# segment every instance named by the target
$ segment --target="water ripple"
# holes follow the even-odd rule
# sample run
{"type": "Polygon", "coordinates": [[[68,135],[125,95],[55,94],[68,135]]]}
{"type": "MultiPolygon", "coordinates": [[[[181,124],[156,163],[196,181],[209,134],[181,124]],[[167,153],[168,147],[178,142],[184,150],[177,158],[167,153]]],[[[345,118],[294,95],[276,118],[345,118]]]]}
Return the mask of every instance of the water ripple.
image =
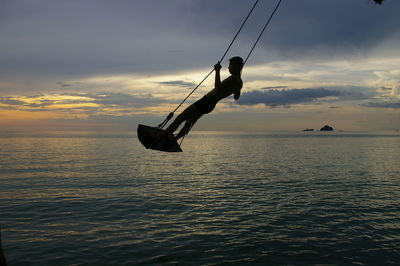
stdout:
{"type": "Polygon", "coordinates": [[[182,265],[203,264],[251,264],[362,264],[369,265],[398,264],[400,256],[400,203],[399,158],[400,138],[384,136],[316,137],[247,135],[197,134],[185,141],[185,153],[172,155],[145,150],[130,136],[110,136],[105,138],[82,136],[32,138],[0,139],[0,203],[0,213],[4,248],[10,265],[87,265],[178,264],[182,265]]]}

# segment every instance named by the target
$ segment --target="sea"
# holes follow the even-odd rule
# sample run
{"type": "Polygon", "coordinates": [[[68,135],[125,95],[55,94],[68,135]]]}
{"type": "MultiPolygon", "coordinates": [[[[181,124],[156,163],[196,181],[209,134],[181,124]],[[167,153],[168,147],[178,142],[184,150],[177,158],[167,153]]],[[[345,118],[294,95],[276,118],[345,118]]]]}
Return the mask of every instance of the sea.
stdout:
{"type": "Polygon", "coordinates": [[[167,153],[145,149],[138,141],[135,132],[36,132],[30,133],[4,132],[0,133],[0,223],[3,248],[8,265],[400,265],[400,133],[395,131],[383,133],[369,132],[276,132],[272,133],[248,132],[206,132],[196,131],[186,137],[182,145],[183,153],[167,153]]]}

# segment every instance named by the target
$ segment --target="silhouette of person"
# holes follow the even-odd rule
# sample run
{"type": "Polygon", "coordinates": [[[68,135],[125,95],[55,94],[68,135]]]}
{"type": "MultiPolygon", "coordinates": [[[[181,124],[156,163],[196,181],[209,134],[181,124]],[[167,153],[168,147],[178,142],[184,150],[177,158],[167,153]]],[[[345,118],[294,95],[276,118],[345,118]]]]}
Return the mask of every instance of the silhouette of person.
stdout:
{"type": "Polygon", "coordinates": [[[171,138],[178,140],[187,134],[199,118],[206,114],[211,112],[219,101],[233,94],[235,101],[239,99],[243,83],[241,79],[241,73],[244,63],[243,58],[237,56],[230,59],[228,68],[231,75],[221,82],[220,75],[221,66],[219,61],[214,67],[215,73],[215,82],[214,88],[200,99],[188,107],[180,114],[176,118],[166,129],[166,134],[171,138]],[[185,123],[179,133],[175,136],[172,135],[184,121],[185,123]]]}
{"type": "Polygon", "coordinates": [[[1,239],[1,227],[0,230],[0,265],[3,266],[7,266],[7,264],[6,260],[2,246],[1,239]]]}

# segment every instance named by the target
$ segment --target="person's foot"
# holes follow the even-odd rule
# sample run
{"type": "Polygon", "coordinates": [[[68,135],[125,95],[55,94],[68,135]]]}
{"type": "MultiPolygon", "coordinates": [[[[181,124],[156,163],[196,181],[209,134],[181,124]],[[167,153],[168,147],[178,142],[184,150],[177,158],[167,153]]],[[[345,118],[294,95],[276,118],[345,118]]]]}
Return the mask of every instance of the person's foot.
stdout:
{"type": "Polygon", "coordinates": [[[171,134],[169,134],[168,137],[171,141],[176,141],[177,140],[175,135],[171,134]]]}
{"type": "Polygon", "coordinates": [[[175,135],[174,137],[173,133],[170,133],[166,131],[165,130],[163,134],[164,136],[164,137],[170,140],[176,141],[175,140],[175,135]]]}

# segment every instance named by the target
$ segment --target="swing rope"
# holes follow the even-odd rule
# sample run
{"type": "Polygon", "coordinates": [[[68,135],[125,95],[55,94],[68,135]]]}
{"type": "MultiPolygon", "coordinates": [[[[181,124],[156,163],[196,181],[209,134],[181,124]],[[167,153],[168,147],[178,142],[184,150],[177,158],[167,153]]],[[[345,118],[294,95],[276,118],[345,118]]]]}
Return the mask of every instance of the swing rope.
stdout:
{"type": "Polygon", "coordinates": [[[245,65],[252,53],[258,42],[262,36],[267,27],[272,19],[277,10],[280,5],[282,1],[283,0],[279,0],[275,8],[271,14],[269,18],[265,24],[262,30],[259,35],[250,51],[247,56],[245,60],[243,65],[245,65]]]}
{"type": "MultiPolygon", "coordinates": [[[[157,126],[162,129],[169,121],[174,115],[174,114],[189,97],[196,91],[207,78],[211,75],[214,70],[213,68],[205,77],[183,100],[172,112],[170,112],[166,119],[161,123],[161,124],[157,126]]],[[[239,29],[232,40],[219,61],[220,62],[224,59],[226,55],[235,41],[237,37],[246,23],[259,1],[260,0],[256,0],[256,1],[244,20],[239,29]]]]}
{"type": "MultiPolygon", "coordinates": [[[[243,65],[245,65],[254,50],[256,46],[266,29],[276,12],[280,5],[282,1],[283,0],[279,0],[273,11],[264,25],[258,37],[254,43],[245,60],[243,65]]],[[[161,124],[157,126],[162,129],[169,121],[174,115],[174,114],[187,99],[192,95],[209,76],[213,73],[214,69],[212,69],[205,77],[188,95],[174,110],[175,111],[170,112],[166,119],[161,123],[161,124]]],[[[257,0],[250,11],[237,32],[233,39],[226,50],[222,57],[218,62],[221,62],[225,57],[234,42],[256,6],[259,1],[260,0],[257,0]]],[[[184,136],[181,140],[181,145],[183,141],[184,136]]]]}
{"type": "MultiPolygon", "coordinates": [[[[279,1],[275,8],[271,14],[269,18],[262,29],[262,30],[259,35],[251,49],[246,58],[243,64],[244,65],[245,65],[252,53],[257,44],[264,32],[271,20],[278,8],[282,1],[283,0],[279,0],[279,1]]],[[[179,145],[181,146],[184,139],[185,135],[181,138],[180,144],[179,145]]],[[[212,70],[206,77],[205,79],[213,72],[212,70]]],[[[193,126],[193,124],[192,124],[188,131],[189,132],[193,126]]],[[[226,54],[225,52],[224,57],[226,54]]],[[[204,81],[203,79],[202,83],[204,81]]],[[[185,101],[187,99],[186,97],[185,101]]],[[[177,110],[176,108],[175,111],[177,110]]]]}

